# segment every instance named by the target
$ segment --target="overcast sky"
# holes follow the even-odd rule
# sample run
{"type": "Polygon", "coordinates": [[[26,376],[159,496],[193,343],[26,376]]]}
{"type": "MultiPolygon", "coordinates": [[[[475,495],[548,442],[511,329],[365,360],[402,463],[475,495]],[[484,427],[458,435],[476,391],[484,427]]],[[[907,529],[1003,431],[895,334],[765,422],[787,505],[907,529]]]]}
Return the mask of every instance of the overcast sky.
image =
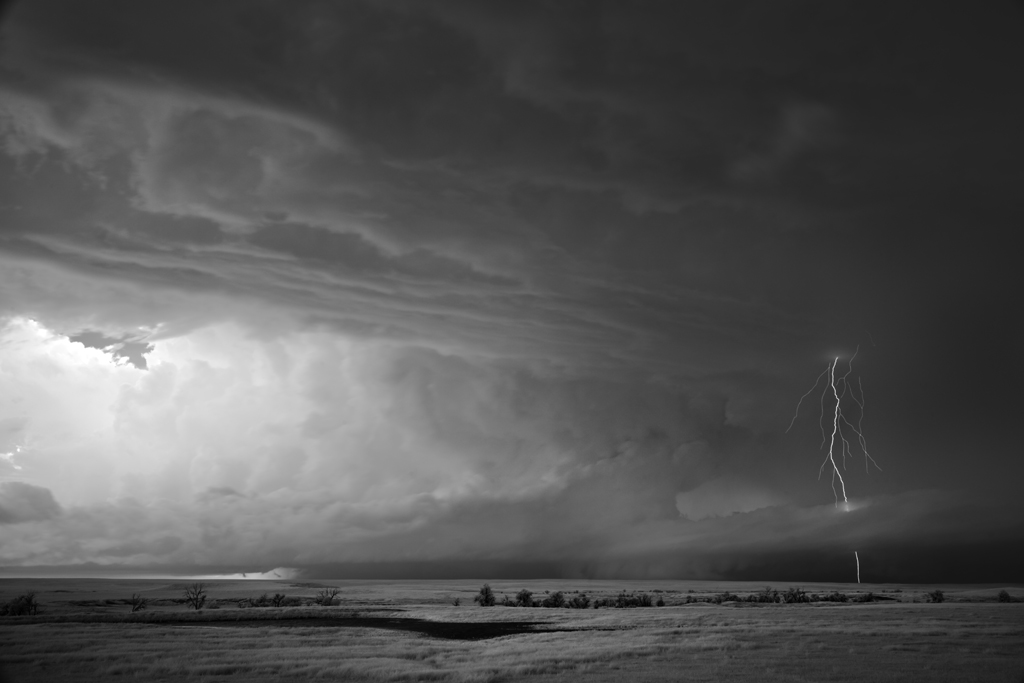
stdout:
{"type": "Polygon", "coordinates": [[[1024,10],[1007,3],[798,2],[250,1],[31,0],[7,8],[0,32],[0,568],[104,566],[152,571],[261,571],[290,567],[307,575],[530,576],[855,580],[854,550],[866,581],[1005,581],[1022,575],[1024,530],[1020,262],[1024,142],[1024,10]],[[835,456],[850,504],[837,507],[826,444],[834,416],[826,368],[836,357],[852,453],[835,456]],[[878,468],[869,468],[852,428],[858,424],[878,468]]]}

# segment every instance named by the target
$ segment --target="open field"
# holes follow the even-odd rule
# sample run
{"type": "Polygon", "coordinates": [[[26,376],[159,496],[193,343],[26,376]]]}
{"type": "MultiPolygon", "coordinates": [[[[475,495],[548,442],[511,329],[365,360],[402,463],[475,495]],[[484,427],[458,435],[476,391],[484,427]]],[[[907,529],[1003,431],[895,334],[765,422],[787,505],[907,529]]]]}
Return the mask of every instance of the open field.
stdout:
{"type": "MultiPolygon", "coordinates": [[[[549,581],[490,581],[499,600],[527,587],[539,600],[549,591],[611,600],[624,590],[663,598],[665,607],[565,609],[477,606],[472,602],[483,581],[317,581],[207,581],[208,607],[197,613],[180,602],[187,580],[0,579],[0,604],[33,589],[41,608],[36,616],[0,617],[0,655],[4,663],[3,683],[128,680],[151,681],[537,681],[999,681],[1024,682],[1024,603],[997,603],[998,587],[944,587],[946,602],[926,603],[929,586],[818,584],[801,586],[809,595],[842,591],[853,598],[871,592],[886,599],[880,602],[769,604],[729,601],[717,604],[702,601],[727,592],[742,596],[762,590],[762,584],[697,582],[549,581]],[[325,585],[340,588],[336,606],[239,607],[240,600],[278,592],[308,603],[325,585]],[[133,615],[125,602],[134,592],[149,599],[146,609],[133,615]]],[[[1024,588],[1005,587],[1013,596],[1024,596],[1024,588]]]]}

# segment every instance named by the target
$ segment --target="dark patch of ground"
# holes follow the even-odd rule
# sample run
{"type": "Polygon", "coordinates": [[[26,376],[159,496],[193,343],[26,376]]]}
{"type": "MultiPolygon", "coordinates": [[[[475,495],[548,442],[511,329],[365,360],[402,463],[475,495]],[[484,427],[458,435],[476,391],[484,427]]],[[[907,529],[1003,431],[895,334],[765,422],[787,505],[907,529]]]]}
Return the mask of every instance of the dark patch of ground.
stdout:
{"type": "Polygon", "coordinates": [[[219,622],[213,621],[178,622],[174,625],[227,628],[244,627],[292,627],[375,628],[393,630],[413,631],[437,638],[461,640],[480,640],[512,635],[566,631],[575,629],[556,629],[534,628],[538,622],[442,622],[411,618],[353,617],[340,618],[313,618],[236,620],[219,622]]]}

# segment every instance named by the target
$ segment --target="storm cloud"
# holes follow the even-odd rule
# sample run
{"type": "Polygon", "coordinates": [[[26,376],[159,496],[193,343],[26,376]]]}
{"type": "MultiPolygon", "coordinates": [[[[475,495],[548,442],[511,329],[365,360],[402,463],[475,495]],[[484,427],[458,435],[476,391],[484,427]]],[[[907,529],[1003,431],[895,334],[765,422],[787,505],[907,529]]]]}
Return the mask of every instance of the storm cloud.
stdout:
{"type": "MultiPolygon", "coordinates": [[[[890,580],[928,576],[919,560],[945,548],[974,548],[980,559],[1022,537],[1012,423],[1020,408],[1020,326],[1006,297],[1021,284],[1005,237],[1024,217],[1018,201],[1024,98],[1012,83],[1024,59],[1012,8],[955,9],[904,4],[720,3],[704,7],[676,3],[416,2],[176,3],[173,7],[107,0],[86,4],[49,0],[18,4],[5,16],[0,47],[0,384],[0,566],[226,567],[233,571],[391,566],[533,566],[573,575],[734,576],[801,571],[819,551],[823,578],[854,548],[890,580]],[[862,425],[881,470],[867,473],[857,452],[844,461],[851,510],[837,509],[823,461],[816,393],[787,433],[797,401],[831,360],[859,351],[854,369],[866,398],[862,425]]],[[[981,574],[1012,575],[1010,560],[981,574]]]]}

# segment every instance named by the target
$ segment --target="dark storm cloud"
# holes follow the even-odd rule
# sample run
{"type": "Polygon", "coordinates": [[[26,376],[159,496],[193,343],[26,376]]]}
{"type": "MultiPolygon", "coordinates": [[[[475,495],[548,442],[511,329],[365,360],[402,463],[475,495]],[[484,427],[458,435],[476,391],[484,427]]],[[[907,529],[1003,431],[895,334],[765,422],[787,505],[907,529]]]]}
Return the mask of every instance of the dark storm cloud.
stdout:
{"type": "MultiPolygon", "coordinates": [[[[0,317],[33,318],[61,333],[153,344],[165,367],[117,394],[108,442],[88,447],[132,463],[143,452],[165,465],[95,488],[99,500],[144,488],[178,503],[115,504],[58,524],[71,550],[49,553],[44,532],[20,540],[9,561],[45,561],[263,562],[247,544],[268,528],[281,540],[272,564],[391,560],[411,543],[424,559],[572,561],[570,550],[596,567],[627,567],[630,553],[658,566],[741,573],[776,543],[783,561],[856,534],[852,524],[822,528],[811,504],[830,494],[814,477],[820,453],[813,416],[783,436],[794,403],[829,359],[861,345],[869,414],[886,472],[853,485],[866,496],[966,486],[971,496],[1009,499],[1020,464],[1004,458],[1011,442],[1002,421],[1016,415],[1020,328],[1005,301],[1019,279],[1003,232],[1020,224],[1021,91],[1010,86],[1024,61],[1017,29],[995,6],[971,10],[897,3],[352,2],[22,3],[6,20],[0,67],[0,317]],[[490,524],[512,551],[462,543],[485,536],[490,524]],[[298,509],[305,528],[280,519],[282,509],[298,509]],[[135,519],[119,546],[104,536],[135,519]],[[679,564],[675,551],[704,559],[679,564]],[[990,382],[994,362],[1006,381],[990,382]],[[324,542],[339,524],[339,544],[324,542]]],[[[87,386],[108,373],[94,356],[73,356],[38,328],[16,321],[6,352],[87,386]]],[[[948,509],[936,495],[885,508],[912,521],[885,529],[875,516],[850,515],[894,547],[927,527],[927,511],[948,509]]],[[[19,438],[55,433],[20,408],[8,407],[19,438]]],[[[10,449],[0,461],[10,474],[30,458],[10,449]]],[[[19,387],[42,381],[11,367],[19,387]]],[[[988,512],[964,517],[988,525],[988,512]]],[[[966,521],[955,542],[970,540],[966,521]]]]}
{"type": "Polygon", "coordinates": [[[508,280],[476,271],[469,265],[422,249],[394,255],[390,257],[358,234],[340,233],[300,224],[278,224],[260,228],[248,240],[252,245],[290,255],[309,263],[359,276],[374,275],[385,281],[396,279],[409,279],[416,283],[429,284],[431,280],[460,282],[477,290],[486,289],[488,285],[516,285],[508,280]]]}

